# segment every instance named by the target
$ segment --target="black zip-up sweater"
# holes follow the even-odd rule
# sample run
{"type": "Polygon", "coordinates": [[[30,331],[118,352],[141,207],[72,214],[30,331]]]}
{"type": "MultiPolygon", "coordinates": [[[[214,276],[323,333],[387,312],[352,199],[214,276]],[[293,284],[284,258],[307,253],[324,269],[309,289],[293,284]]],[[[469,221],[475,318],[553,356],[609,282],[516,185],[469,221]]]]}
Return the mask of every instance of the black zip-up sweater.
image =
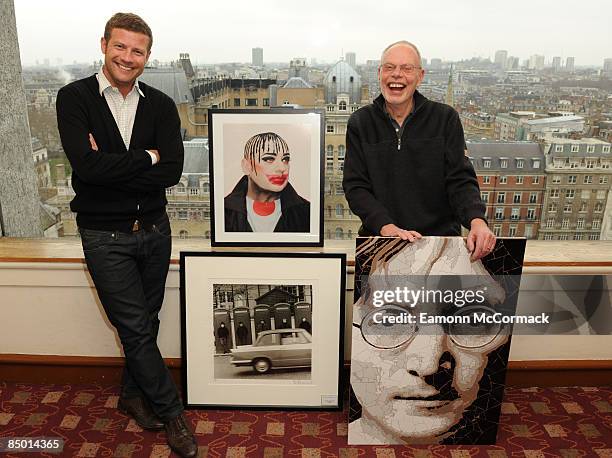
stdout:
{"type": "Polygon", "coordinates": [[[76,194],[71,203],[71,210],[77,213],[77,223],[79,227],[102,230],[117,230],[129,232],[136,218],[145,223],[153,221],[164,213],[166,204],[165,189],[177,183],[182,173],[184,152],[177,109],[172,99],[160,91],[139,81],[139,87],[145,96],[139,98],[129,150],[127,150],[112,114],[103,95],[99,94],[99,85],[96,76],[92,76],[71,83],[59,90],[56,104],[58,127],[63,147],[72,167],[72,185],[76,194]],[[157,149],[161,159],[154,167],[146,149],[157,149]],[[91,132],[98,146],[98,151],[92,150],[88,137],[91,132]]]}
{"type": "Polygon", "coordinates": [[[458,114],[452,107],[431,101],[415,90],[414,99],[414,110],[407,121],[399,138],[384,106],[384,99],[382,94],[371,104],[361,108],[352,114],[348,122],[346,139],[347,151],[344,168],[343,185],[345,195],[351,209],[362,221],[360,235],[379,235],[382,226],[392,223],[404,229],[417,231],[424,235],[448,236],[460,235],[460,224],[469,229],[471,220],[476,217],[485,220],[485,207],[481,200],[479,188],[475,173],[470,161],[465,155],[465,143],[463,131],[458,114]]]}

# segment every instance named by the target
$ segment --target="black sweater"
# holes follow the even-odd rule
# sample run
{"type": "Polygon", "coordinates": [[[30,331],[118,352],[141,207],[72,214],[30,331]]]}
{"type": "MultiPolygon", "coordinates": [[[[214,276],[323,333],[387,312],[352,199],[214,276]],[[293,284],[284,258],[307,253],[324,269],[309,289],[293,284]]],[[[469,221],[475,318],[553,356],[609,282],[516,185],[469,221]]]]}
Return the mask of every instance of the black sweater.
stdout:
{"type": "Polygon", "coordinates": [[[59,90],[56,103],[58,127],[62,144],[73,170],[72,185],[76,194],[71,203],[71,209],[77,213],[77,225],[91,229],[129,231],[136,218],[144,222],[151,221],[163,214],[166,205],[165,188],[175,185],[181,177],[184,152],[177,109],[172,99],[158,90],[139,81],[139,87],[145,96],[139,98],[129,150],[127,150],[112,114],[103,95],[99,94],[99,85],[96,75],[71,83],[59,90]],[[159,150],[160,160],[154,167],[147,149],[159,150]],[[92,150],[88,137],[91,132],[98,146],[98,151],[92,150]]]}
{"type": "Polygon", "coordinates": [[[465,154],[465,143],[463,131],[457,112],[450,106],[430,101],[416,91],[414,97],[415,109],[405,125],[400,142],[384,106],[384,97],[380,96],[371,104],[361,108],[352,114],[348,122],[346,139],[347,149],[344,169],[343,186],[350,208],[363,222],[359,235],[380,235],[381,226],[392,223],[404,229],[417,231],[424,235],[460,235],[460,223],[469,229],[472,218],[484,218],[485,208],[482,202],[474,169],[465,154]]]}

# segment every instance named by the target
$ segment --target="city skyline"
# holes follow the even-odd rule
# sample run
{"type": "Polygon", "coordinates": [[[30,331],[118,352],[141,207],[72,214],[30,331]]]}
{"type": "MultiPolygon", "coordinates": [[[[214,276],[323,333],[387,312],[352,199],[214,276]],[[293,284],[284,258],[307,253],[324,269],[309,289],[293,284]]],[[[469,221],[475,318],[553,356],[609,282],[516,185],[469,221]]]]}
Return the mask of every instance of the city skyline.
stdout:
{"type": "Polygon", "coordinates": [[[261,1],[256,11],[221,2],[217,3],[212,16],[210,6],[187,0],[180,3],[180,8],[169,10],[164,4],[136,3],[127,8],[124,2],[112,0],[102,4],[93,3],[85,10],[72,0],[50,3],[15,2],[22,65],[32,65],[47,58],[54,65],[60,58],[63,64],[97,61],[102,56],[98,44],[106,21],[114,12],[129,10],[141,15],[153,29],[154,40],[151,58],[161,61],[176,60],[181,52],[188,52],[196,64],[234,62],[251,62],[251,48],[260,47],[264,49],[264,62],[286,62],[297,56],[329,63],[339,60],[347,52],[355,52],[357,63],[379,59],[381,49],[393,41],[408,39],[417,43],[424,57],[453,61],[478,57],[494,60],[496,50],[507,50],[509,56],[517,56],[521,62],[535,54],[544,55],[548,66],[554,56],[575,57],[575,66],[601,66],[610,53],[608,44],[612,41],[612,34],[607,23],[612,7],[609,3],[601,0],[590,0],[580,8],[560,7],[559,2],[545,1],[535,3],[522,0],[509,4],[490,4],[482,0],[471,2],[469,9],[459,4],[448,2],[420,5],[394,5],[392,11],[381,8],[377,19],[372,21],[372,8],[345,2],[325,4],[316,0],[307,4],[287,4],[272,0],[261,1]],[[260,27],[263,22],[273,24],[269,27],[260,27]],[[41,36],[54,37],[49,40],[40,40],[41,36]],[[443,19],[438,17],[441,10],[445,12],[443,19]],[[214,46],[223,39],[223,46],[214,46]],[[575,30],[578,40],[571,35],[575,30]]]}

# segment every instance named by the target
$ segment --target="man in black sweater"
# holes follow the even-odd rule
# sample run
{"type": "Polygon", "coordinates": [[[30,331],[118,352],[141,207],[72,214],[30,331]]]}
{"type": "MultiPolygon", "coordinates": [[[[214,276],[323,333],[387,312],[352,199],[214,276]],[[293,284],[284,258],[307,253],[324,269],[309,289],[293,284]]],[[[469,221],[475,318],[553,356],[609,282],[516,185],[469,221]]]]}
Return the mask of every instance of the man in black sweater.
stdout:
{"type": "Polygon", "coordinates": [[[87,265],[108,318],[117,330],[124,350],[126,366],[124,370],[119,409],[133,417],[145,429],[166,429],[169,446],[182,456],[191,457],[197,454],[196,441],[184,417],[179,395],[158,348],[159,313],[162,305],[171,250],[170,224],[166,212],[165,188],[176,184],[181,176],[184,154],[178,112],[171,98],[138,80],[150,55],[152,32],[140,17],[127,13],[117,13],[107,22],[100,46],[105,57],[102,71],[95,75],[69,84],[60,90],[57,97],[57,119],[62,145],[73,169],[72,185],[76,194],[70,208],[75,212],[87,265]]]}
{"type": "Polygon", "coordinates": [[[487,225],[475,172],[464,152],[465,146],[463,131],[457,112],[449,106],[428,100],[416,90],[424,76],[419,52],[412,43],[401,41],[391,45],[383,51],[379,73],[381,94],[375,101],[352,114],[348,122],[346,139],[347,151],[344,168],[343,186],[350,208],[362,221],[360,235],[393,236],[412,241],[424,235],[452,236],[460,234],[460,224],[469,229],[467,247],[472,253],[472,260],[480,259],[495,247],[495,237],[487,225]]]}

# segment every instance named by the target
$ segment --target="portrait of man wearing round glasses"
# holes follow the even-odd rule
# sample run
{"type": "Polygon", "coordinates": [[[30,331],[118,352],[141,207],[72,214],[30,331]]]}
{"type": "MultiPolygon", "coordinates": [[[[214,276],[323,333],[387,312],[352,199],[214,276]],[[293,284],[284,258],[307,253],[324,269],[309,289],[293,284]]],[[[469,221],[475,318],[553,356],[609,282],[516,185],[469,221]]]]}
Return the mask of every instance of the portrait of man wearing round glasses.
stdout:
{"type": "Polygon", "coordinates": [[[421,324],[417,318],[414,322],[405,322],[408,315],[416,316],[426,310],[428,315],[494,313],[492,307],[506,300],[506,291],[490,274],[480,260],[473,262],[462,238],[439,238],[425,237],[413,243],[394,238],[370,238],[358,246],[357,261],[368,265],[367,284],[361,286],[361,295],[354,305],[351,371],[351,407],[348,439],[350,444],[495,444],[509,347],[509,334],[502,324],[421,324]],[[451,313],[445,304],[416,304],[412,307],[396,303],[375,303],[373,291],[391,287],[395,278],[432,278],[451,274],[465,276],[480,283],[467,287],[485,291],[485,301],[481,304],[453,308],[451,313]]]}

